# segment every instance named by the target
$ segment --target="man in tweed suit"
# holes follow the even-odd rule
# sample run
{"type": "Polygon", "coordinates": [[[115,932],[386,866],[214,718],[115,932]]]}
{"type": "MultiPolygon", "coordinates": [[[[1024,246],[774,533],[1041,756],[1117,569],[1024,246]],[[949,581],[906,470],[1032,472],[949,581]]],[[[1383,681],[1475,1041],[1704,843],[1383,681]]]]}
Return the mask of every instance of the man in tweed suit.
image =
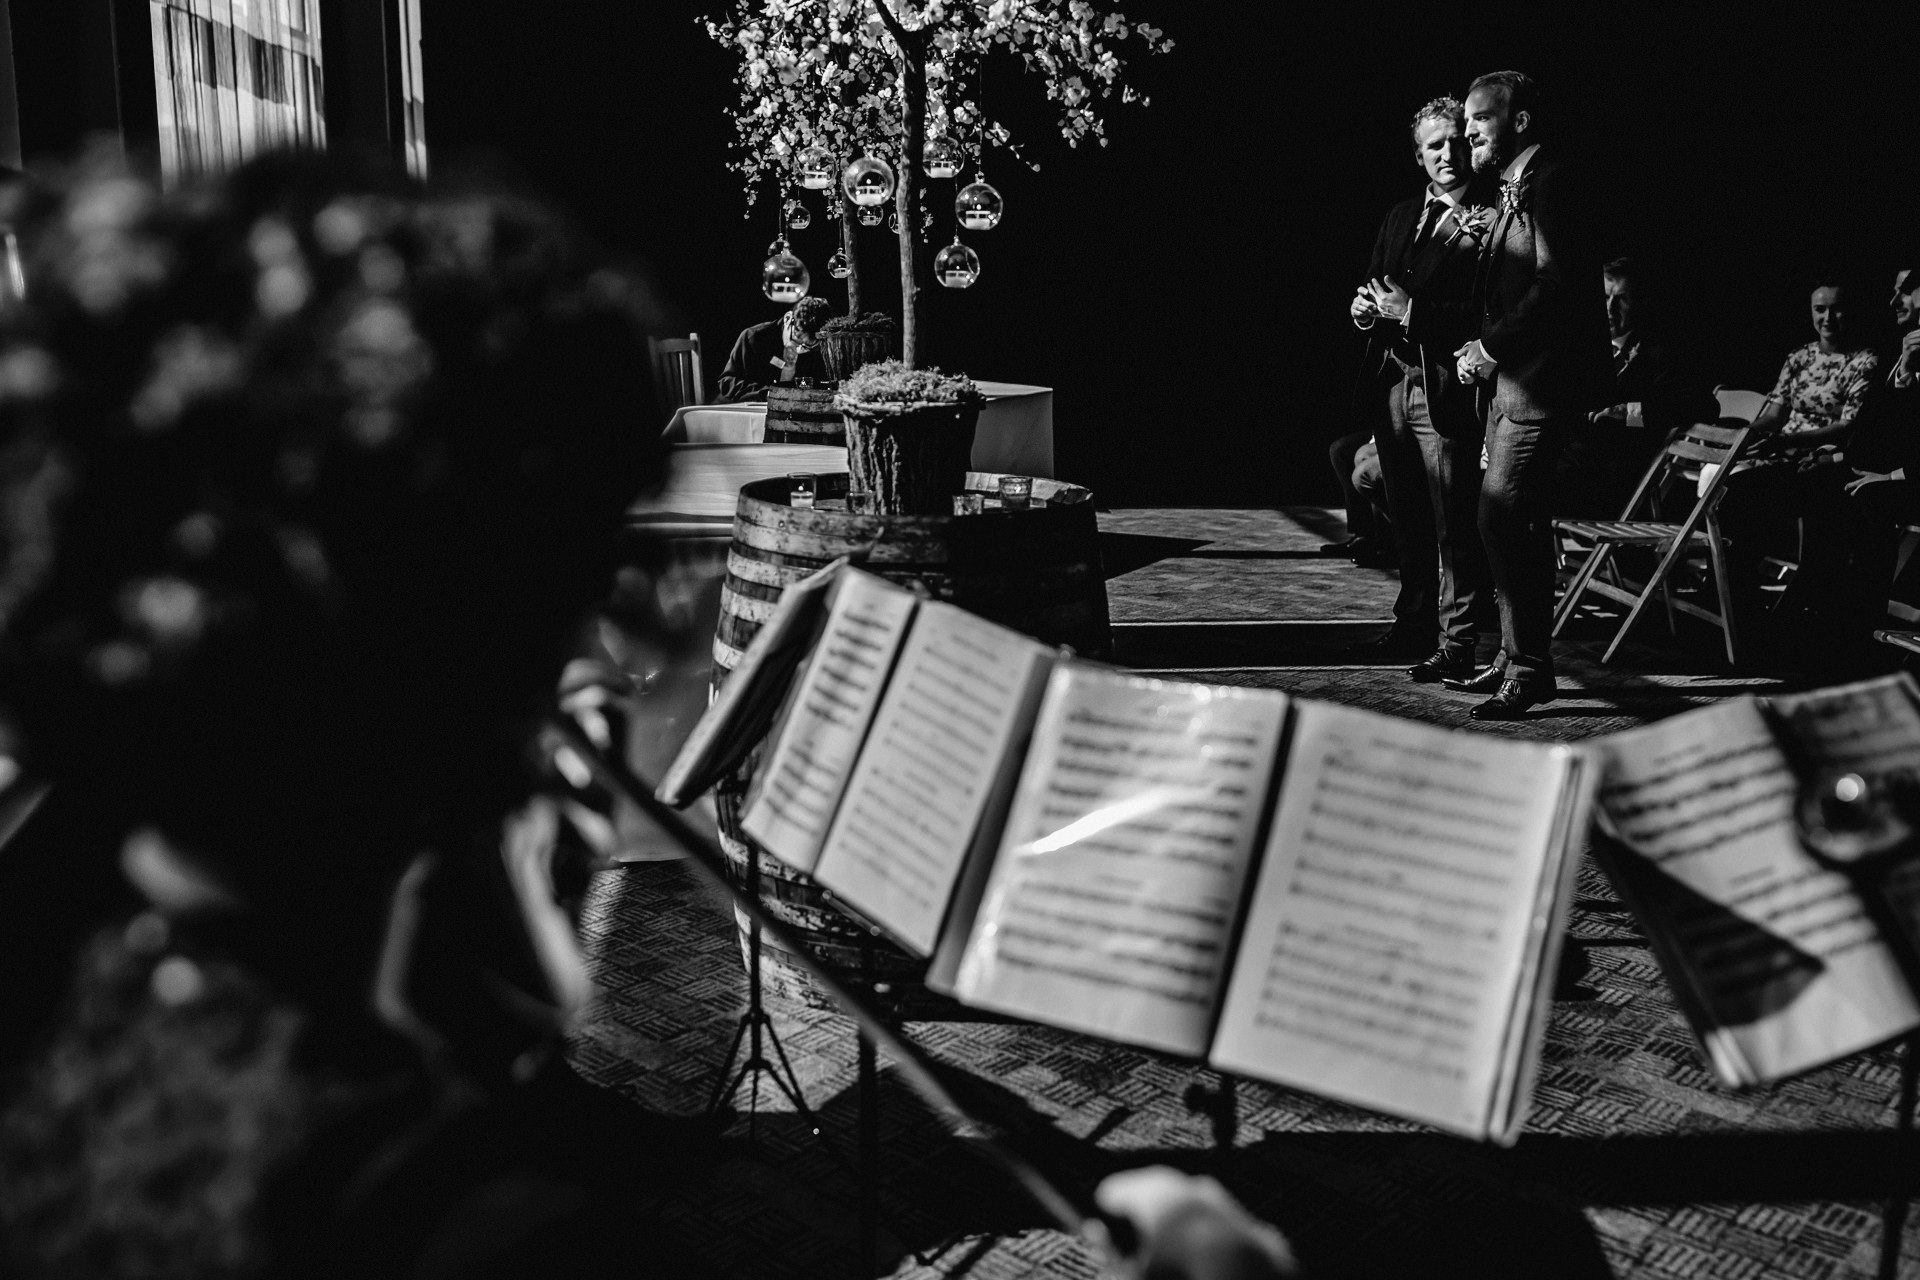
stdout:
{"type": "Polygon", "coordinates": [[[1554,572],[1549,515],[1557,458],[1569,431],[1610,400],[1609,343],[1597,256],[1592,252],[1585,224],[1588,212],[1570,171],[1540,144],[1539,93],[1533,81],[1519,72],[1503,71],[1482,76],[1472,84],[1465,106],[1475,170],[1500,179],[1500,207],[1494,229],[1483,244],[1472,295],[1480,335],[1455,352],[1459,379],[1477,384],[1486,396],[1488,466],[1483,480],[1479,520],[1500,614],[1503,652],[1491,665],[1449,686],[1493,694],[1469,713],[1477,720],[1513,720],[1556,693],[1550,641],[1554,572]]]}

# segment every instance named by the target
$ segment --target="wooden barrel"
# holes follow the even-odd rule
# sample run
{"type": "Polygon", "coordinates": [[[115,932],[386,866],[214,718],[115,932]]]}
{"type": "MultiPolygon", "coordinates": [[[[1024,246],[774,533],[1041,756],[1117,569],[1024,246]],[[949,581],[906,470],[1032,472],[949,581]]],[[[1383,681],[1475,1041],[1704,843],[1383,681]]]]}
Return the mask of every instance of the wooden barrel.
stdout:
{"type": "Polygon", "coordinates": [[[768,390],[768,407],[764,440],[769,443],[794,443],[845,446],[846,432],[843,416],[834,405],[835,389],[831,386],[824,387],[776,384],[768,390]]]}
{"type": "MultiPolygon", "coordinates": [[[[1111,637],[1092,495],[1084,488],[1036,477],[1033,507],[1019,511],[989,511],[981,515],[892,517],[855,515],[823,505],[804,510],[787,505],[788,483],[780,478],[745,485],[740,492],[713,650],[715,687],[723,683],[787,586],[844,554],[891,581],[923,583],[932,594],[1040,639],[1092,657],[1110,657],[1111,637]]],[[[758,761],[758,751],[716,792],[721,842],[742,877],[751,857],[759,863],[762,903],[800,936],[813,957],[852,981],[860,976],[863,940],[871,938],[873,966],[881,1005],[899,1019],[980,1017],[924,987],[925,965],[838,910],[827,890],[758,847],[739,827],[744,792],[758,761]]],[[[821,1008],[827,1004],[790,957],[771,946],[763,949],[762,974],[765,993],[821,1008]]],[[[848,475],[822,474],[817,502],[844,501],[848,475]]],[[[997,495],[997,474],[969,472],[968,489],[997,495]]]]}

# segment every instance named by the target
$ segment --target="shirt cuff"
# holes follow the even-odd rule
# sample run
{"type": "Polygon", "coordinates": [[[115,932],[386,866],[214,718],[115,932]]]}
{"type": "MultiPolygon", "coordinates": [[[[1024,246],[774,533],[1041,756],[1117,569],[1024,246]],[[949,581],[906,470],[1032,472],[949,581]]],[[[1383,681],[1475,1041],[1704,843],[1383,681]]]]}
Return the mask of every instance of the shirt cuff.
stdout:
{"type": "Polygon", "coordinates": [[[1406,310],[1399,318],[1399,323],[1405,328],[1410,328],[1413,301],[1410,299],[1406,310]]]}
{"type": "Polygon", "coordinates": [[[1628,427],[1638,428],[1646,426],[1644,414],[1644,403],[1640,401],[1630,401],[1625,403],[1625,422],[1628,427]]]}

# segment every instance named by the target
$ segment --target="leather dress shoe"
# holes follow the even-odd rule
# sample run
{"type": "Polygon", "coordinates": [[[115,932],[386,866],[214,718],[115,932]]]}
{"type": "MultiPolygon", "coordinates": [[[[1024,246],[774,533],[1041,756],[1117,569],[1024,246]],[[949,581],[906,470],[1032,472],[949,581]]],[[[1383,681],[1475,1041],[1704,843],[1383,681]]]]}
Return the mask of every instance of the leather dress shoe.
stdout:
{"type": "Polygon", "coordinates": [[[1447,689],[1472,693],[1495,693],[1505,679],[1505,664],[1497,662],[1471,669],[1469,673],[1458,676],[1443,676],[1441,681],[1447,689]]]}
{"type": "Polygon", "coordinates": [[[1478,670],[1470,650],[1451,650],[1443,647],[1407,669],[1407,675],[1414,683],[1434,683],[1451,678],[1461,680],[1469,678],[1478,670]]]}
{"type": "Polygon", "coordinates": [[[1357,661],[1385,663],[1406,661],[1424,655],[1431,640],[1423,640],[1404,632],[1391,629],[1377,637],[1348,645],[1345,652],[1357,661]]]}
{"type": "Polygon", "coordinates": [[[1505,679],[1494,696],[1470,710],[1469,717],[1477,721],[1500,721],[1521,719],[1529,709],[1538,703],[1550,700],[1557,694],[1557,687],[1551,679],[1535,683],[1531,683],[1517,679],[1505,679]]]}

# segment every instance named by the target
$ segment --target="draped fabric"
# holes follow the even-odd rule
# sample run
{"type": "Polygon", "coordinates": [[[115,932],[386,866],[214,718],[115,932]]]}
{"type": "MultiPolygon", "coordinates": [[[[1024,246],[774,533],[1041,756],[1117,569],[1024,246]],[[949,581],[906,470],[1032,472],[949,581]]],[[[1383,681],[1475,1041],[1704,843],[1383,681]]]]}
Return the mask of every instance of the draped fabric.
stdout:
{"type": "Polygon", "coordinates": [[[325,134],[319,0],[149,0],[163,184],[171,187],[192,176],[229,170],[253,155],[284,147],[325,147],[325,134]]]}

